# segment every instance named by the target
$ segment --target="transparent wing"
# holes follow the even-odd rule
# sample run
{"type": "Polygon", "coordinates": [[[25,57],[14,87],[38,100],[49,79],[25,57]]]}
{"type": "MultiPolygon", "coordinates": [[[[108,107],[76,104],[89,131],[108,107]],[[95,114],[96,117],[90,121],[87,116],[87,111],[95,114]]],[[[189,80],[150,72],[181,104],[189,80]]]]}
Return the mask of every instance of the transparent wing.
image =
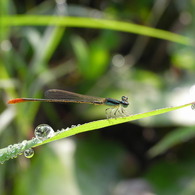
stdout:
{"type": "Polygon", "coordinates": [[[104,98],[89,96],[71,92],[63,90],[55,89],[51,89],[45,92],[45,96],[47,99],[60,100],[62,101],[60,102],[67,102],[84,103],[96,104],[100,105],[105,103],[106,99],[104,98]]]}

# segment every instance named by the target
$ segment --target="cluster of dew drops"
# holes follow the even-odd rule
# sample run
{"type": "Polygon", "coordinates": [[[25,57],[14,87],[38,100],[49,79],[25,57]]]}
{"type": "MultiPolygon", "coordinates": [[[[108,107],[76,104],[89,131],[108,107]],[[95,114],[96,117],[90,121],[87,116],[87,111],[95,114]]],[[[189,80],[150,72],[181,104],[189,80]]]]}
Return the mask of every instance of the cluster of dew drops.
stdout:
{"type": "MultiPolygon", "coordinates": [[[[45,124],[41,124],[35,128],[34,135],[35,133],[35,138],[33,138],[35,144],[41,142],[54,136],[55,134],[54,130],[49,125],[45,124]]],[[[0,161],[0,164],[2,164],[7,160],[12,159],[17,157],[17,154],[16,154],[19,149],[19,152],[22,148],[26,147],[27,143],[27,142],[25,139],[22,143],[18,144],[11,145],[7,147],[7,152],[6,150],[7,157],[5,157],[5,159],[0,161]]],[[[31,148],[24,150],[23,155],[27,158],[32,158],[34,154],[34,150],[31,148]]],[[[19,155],[22,155],[22,153],[19,153],[19,155]]],[[[3,156],[3,154],[0,154],[0,156],[3,156]]]]}
{"type": "MultiPolygon", "coordinates": [[[[43,141],[50,138],[54,136],[54,130],[49,125],[45,124],[42,124],[36,127],[34,132],[35,136],[38,140],[43,141]]],[[[32,158],[34,154],[34,150],[31,148],[28,149],[23,152],[25,153],[23,153],[26,158],[32,158]]]]}
{"type": "MultiPolygon", "coordinates": [[[[33,138],[34,142],[34,144],[36,144],[48,139],[56,135],[61,132],[69,130],[70,128],[68,127],[65,129],[59,130],[56,132],[54,132],[53,128],[46,124],[42,124],[36,127],[34,132],[35,138],[33,138]]],[[[6,160],[4,160],[0,161],[0,164],[2,164],[7,160],[11,158],[12,158],[12,159],[17,157],[17,154],[15,154],[17,150],[21,150],[22,148],[26,146],[27,142],[25,139],[20,145],[17,144],[8,146],[7,153],[10,155],[8,155],[6,160]],[[15,147],[15,151],[14,149],[15,147]],[[11,154],[11,157],[10,156],[11,154]]],[[[32,158],[34,155],[34,150],[31,148],[24,150],[24,152],[23,153],[19,153],[19,155],[23,154],[26,158],[32,158]]],[[[73,125],[70,127],[73,128],[81,125],[79,124],[77,125],[73,125]]],[[[1,157],[4,154],[0,154],[1,157]]]]}
{"type": "MultiPolygon", "coordinates": [[[[42,124],[36,127],[34,132],[35,136],[39,141],[43,141],[48,139],[54,136],[54,135],[59,133],[61,131],[54,132],[53,128],[46,124],[42,124]]],[[[28,149],[23,152],[23,153],[26,158],[32,158],[34,154],[34,150],[31,148],[28,149]]],[[[72,125],[71,128],[77,127],[81,125],[79,124],[77,125],[72,125]]],[[[65,131],[69,130],[68,126],[64,131],[65,131]]]]}

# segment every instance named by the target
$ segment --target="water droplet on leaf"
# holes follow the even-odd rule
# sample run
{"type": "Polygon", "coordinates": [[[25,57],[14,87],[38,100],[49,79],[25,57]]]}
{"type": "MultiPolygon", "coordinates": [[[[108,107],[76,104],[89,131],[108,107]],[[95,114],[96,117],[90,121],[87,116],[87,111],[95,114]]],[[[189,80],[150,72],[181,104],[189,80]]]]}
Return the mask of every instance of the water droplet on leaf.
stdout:
{"type": "Polygon", "coordinates": [[[45,139],[51,138],[54,134],[54,130],[49,125],[45,124],[40,124],[42,125],[37,126],[34,133],[35,133],[36,138],[42,141],[47,140],[45,139]]]}
{"type": "Polygon", "coordinates": [[[67,131],[71,128],[68,127],[64,130],[67,131]]]}
{"type": "Polygon", "coordinates": [[[192,110],[195,110],[195,104],[192,104],[191,107],[192,110]]]}
{"type": "Polygon", "coordinates": [[[34,154],[34,150],[31,148],[24,151],[24,156],[27,158],[32,158],[34,154]]]}
{"type": "Polygon", "coordinates": [[[75,125],[71,125],[71,128],[75,128],[77,126],[75,125]]]}

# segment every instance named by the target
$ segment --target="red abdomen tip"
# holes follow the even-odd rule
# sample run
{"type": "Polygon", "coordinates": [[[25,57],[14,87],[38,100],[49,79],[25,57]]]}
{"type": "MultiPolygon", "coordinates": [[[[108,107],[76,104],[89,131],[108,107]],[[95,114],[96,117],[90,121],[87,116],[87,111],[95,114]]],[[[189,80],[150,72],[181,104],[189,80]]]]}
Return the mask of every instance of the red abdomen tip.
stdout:
{"type": "Polygon", "coordinates": [[[8,104],[12,104],[24,102],[25,101],[21,98],[18,98],[14,99],[10,100],[9,99],[8,104]]]}

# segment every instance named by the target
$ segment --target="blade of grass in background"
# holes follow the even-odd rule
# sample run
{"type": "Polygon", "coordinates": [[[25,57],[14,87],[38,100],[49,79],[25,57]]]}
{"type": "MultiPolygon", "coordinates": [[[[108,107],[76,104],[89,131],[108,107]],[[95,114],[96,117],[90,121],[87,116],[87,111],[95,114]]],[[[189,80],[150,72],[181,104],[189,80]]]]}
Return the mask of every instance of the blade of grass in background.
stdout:
{"type": "Polygon", "coordinates": [[[188,140],[193,138],[195,135],[195,126],[190,126],[192,127],[187,127],[179,128],[176,130],[168,134],[159,142],[153,147],[149,150],[149,154],[152,158],[153,157],[160,154],[164,152],[170,148],[180,143],[188,141],[188,140]]]}
{"type": "Polygon", "coordinates": [[[6,16],[2,18],[2,22],[3,26],[11,26],[42,25],[40,26],[47,25],[63,26],[70,27],[83,27],[88,28],[107,29],[120,31],[125,32],[138,34],[142,35],[149,36],[174,42],[175,42],[186,45],[192,45],[192,40],[187,37],[183,36],[173,33],[162,30],[139,25],[128,22],[124,22],[109,20],[93,18],[71,17],[61,17],[55,16],[51,16],[23,15],[18,15],[14,16],[6,16]]]}
{"type": "MultiPolygon", "coordinates": [[[[57,27],[48,27],[45,31],[42,37],[42,40],[40,40],[39,46],[37,46],[38,49],[36,50],[30,65],[31,70],[27,72],[25,85],[24,85],[22,94],[28,94],[32,93],[33,95],[36,94],[37,96],[36,92],[39,91],[42,86],[38,84],[39,85],[35,85],[33,81],[40,75],[44,72],[48,70],[48,68],[46,67],[56,48],[60,42],[64,32],[65,28],[57,27]],[[28,83],[32,84],[29,87],[28,83]],[[44,67],[46,69],[43,71],[44,67]],[[25,91],[28,90],[28,92],[25,91]],[[33,80],[31,81],[28,80],[33,80]]],[[[31,122],[34,118],[36,113],[39,106],[39,104],[35,105],[30,105],[28,111],[30,113],[29,116],[31,116],[31,122]]]]}

